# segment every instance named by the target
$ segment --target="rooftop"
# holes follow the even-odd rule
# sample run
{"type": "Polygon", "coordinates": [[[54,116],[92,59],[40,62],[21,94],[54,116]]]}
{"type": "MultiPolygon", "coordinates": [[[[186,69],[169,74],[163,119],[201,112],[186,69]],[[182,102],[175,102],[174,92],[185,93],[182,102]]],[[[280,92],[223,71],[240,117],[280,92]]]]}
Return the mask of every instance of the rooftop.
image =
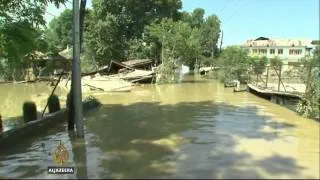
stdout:
{"type": "Polygon", "coordinates": [[[289,46],[287,47],[296,46],[302,46],[313,47],[312,40],[304,39],[272,39],[264,37],[260,37],[256,39],[251,39],[246,41],[243,45],[244,46],[264,47],[267,46],[289,46]]]}

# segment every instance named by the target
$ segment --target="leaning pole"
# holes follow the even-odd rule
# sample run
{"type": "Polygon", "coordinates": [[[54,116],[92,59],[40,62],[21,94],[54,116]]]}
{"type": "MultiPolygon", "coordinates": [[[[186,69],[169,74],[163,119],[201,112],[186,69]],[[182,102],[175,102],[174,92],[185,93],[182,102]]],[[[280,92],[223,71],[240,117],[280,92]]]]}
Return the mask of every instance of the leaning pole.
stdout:
{"type": "Polygon", "coordinates": [[[73,116],[76,124],[76,128],[77,136],[80,138],[84,138],[84,130],[82,101],[81,80],[80,58],[80,23],[79,4],[79,0],[73,0],[73,50],[72,71],[72,87],[73,102],[74,112],[73,116]]]}

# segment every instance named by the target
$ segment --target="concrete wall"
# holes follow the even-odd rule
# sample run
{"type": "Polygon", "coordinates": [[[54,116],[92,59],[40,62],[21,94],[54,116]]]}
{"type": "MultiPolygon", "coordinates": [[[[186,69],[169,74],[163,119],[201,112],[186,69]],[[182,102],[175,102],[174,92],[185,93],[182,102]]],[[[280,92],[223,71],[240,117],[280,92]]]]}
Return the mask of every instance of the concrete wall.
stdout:
{"type": "Polygon", "coordinates": [[[257,57],[265,56],[268,58],[273,58],[276,56],[283,60],[284,64],[286,64],[289,62],[296,62],[300,59],[308,55],[310,55],[309,54],[306,48],[303,46],[287,47],[278,46],[274,47],[243,47],[246,48],[249,50],[249,55],[252,56],[259,56],[257,57]],[[268,53],[264,54],[255,54],[253,53],[253,49],[266,49],[268,53]],[[297,55],[290,55],[289,52],[290,49],[298,49],[302,50],[301,54],[297,55]],[[283,54],[278,54],[278,49],[283,49],[283,54]],[[270,49],[274,49],[275,50],[275,54],[270,54],[270,49]]]}
{"type": "MultiPolygon", "coordinates": [[[[68,118],[68,111],[67,109],[63,109],[59,111],[54,113],[48,114],[42,118],[40,119],[16,126],[16,127],[7,131],[0,133],[0,150],[5,147],[7,148],[11,146],[15,145],[15,143],[20,142],[26,139],[27,138],[36,137],[41,135],[49,129],[57,125],[58,124],[66,123],[68,118]]],[[[87,100],[83,102],[83,108],[84,112],[88,111],[100,105],[95,101],[91,100],[87,100]]]]}

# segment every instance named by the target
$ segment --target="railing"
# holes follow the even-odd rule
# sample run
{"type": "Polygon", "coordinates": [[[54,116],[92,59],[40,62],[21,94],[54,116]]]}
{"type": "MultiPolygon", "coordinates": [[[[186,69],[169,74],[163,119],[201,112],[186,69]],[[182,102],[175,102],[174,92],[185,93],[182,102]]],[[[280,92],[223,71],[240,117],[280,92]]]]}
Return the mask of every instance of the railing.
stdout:
{"type": "Polygon", "coordinates": [[[314,71],[319,71],[319,66],[307,67],[295,65],[291,65],[271,66],[270,65],[265,67],[261,70],[262,74],[255,74],[252,70],[249,74],[249,79],[251,83],[262,89],[270,91],[289,93],[302,95],[305,94],[310,86],[311,77],[314,71]]]}

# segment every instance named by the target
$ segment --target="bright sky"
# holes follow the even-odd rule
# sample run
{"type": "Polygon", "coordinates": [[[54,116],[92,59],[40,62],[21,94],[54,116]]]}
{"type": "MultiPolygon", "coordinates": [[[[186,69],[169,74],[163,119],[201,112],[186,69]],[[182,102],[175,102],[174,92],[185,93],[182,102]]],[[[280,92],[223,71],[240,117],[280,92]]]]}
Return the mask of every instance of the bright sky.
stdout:
{"type": "MultiPolygon", "coordinates": [[[[240,44],[249,39],[252,39],[261,36],[272,38],[292,38],[313,39],[311,40],[319,39],[320,34],[319,29],[319,20],[320,0],[182,0],[183,4],[183,10],[190,12],[194,9],[198,7],[205,9],[206,15],[216,14],[221,21],[221,28],[224,34],[223,46],[238,44],[240,44]]],[[[55,15],[59,15],[64,9],[57,9],[51,4],[46,11],[55,15]]],[[[46,20],[49,21],[54,17],[46,13],[46,20]]],[[[91,0],[87,0],[87,7],[91,7],[91,0]]],[[[66,3],[68,8],[72,8],[72,3],[66,3]]]]}

